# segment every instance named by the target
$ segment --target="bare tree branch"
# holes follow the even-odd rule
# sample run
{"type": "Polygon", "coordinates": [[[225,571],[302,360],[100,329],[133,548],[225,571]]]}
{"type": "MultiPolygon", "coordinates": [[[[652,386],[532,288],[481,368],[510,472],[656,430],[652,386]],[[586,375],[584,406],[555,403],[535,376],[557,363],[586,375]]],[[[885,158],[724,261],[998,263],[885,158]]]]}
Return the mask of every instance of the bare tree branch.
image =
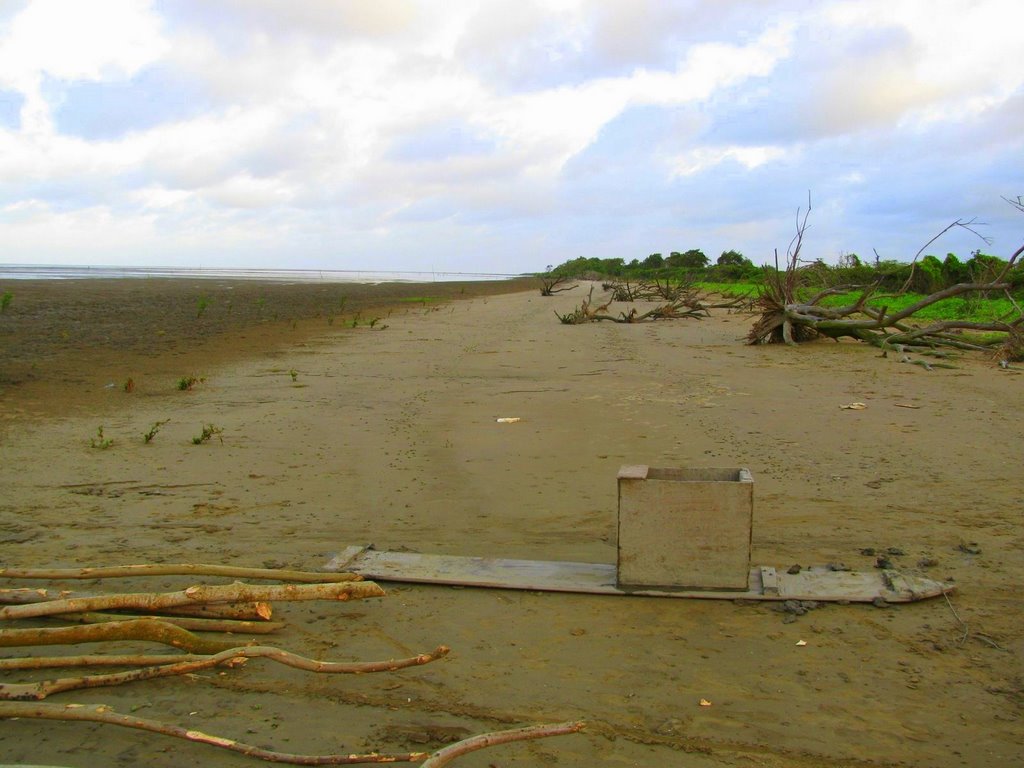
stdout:
{"type": "Polygon", "coordinates": [[[344,600],[384,596],[385,592],[376,583],[367,581],[345,581],[333,584],[267,585],[263,586],[238,583],[227,585],[196,585],[179,592],[163,593],[139,593],[63,599],[25,605],[6,606],[0,609],[0,619],[18,619],[68,613],[113,609],[140,609],[148,611],[157,611],[164,608],[207,603],[255,602],[262,601],[344,600]]]}
{"type": "Polygon", "coordinates": [[[142,576],[189,575],[222,576],[232,578],[245,578],[307,583],[330,583],[362,580],[360,575],[349,573],[334,573],[239,567],[211,564],[180,563],[176,564],[146,564],[70,569],[0,568],[0,577],[10,578],[59,580],[112,578],[142,576]]]}
{"type": "Polygon", "coordinates": [[[421,768],[440,768],[448,764],[458,757],[473,751],[497,745],[516,741],[536,739],[579,732],[586,726],[584,722],[567,722],[553,725],[543,725],[482,734],[468,738],[434,752],[421,764],[421,768]]]}
{"type": "Polygon", "coordinates": [[[294,668],[318,673],[345,674],[360,674],[395,670],[426,664],[441,658],[449,653],[449,647],[440,646],[430,653],[404,659],[372,662],[329,662],[313,660],[278,648],[266,646],[232,647],[214,655],[121,672],[52,679],[33,683],[0,683],[0,700],[41,700],[51,695],[72,690],[109,686],[149,679],[193,673],[223,664],[238,666],[250,658],[266,658],[294,668]]]}
{"type": "Polygon", "coordinates": [[[272,762],[314,766],[325,765],[346,765],[368,763],[421,762],[429,754],[417,752],[397,754],[355,754],[305,755],[279,752],[238,741],[157,721],[116,713],[108,705],[59,704],[14,702],[0,702],[0,719],[9,718],[41,719],[95,722],[123,726],[180,738],[194,742],[206,744],[272,762]]]}

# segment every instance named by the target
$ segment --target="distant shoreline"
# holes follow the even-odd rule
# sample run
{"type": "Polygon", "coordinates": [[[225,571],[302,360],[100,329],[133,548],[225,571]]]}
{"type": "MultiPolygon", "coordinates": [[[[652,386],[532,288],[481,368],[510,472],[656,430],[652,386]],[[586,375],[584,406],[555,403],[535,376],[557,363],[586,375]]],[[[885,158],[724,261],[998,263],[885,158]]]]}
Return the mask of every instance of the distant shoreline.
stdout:
{"type": "Polygon", "coordinates": [[[179,370],[178,377],[222,362],[264,355],[305,342],[311,336],[382,330],[392,313],[430,313],[448,301],[537,289],[533,279],[417,282],[405,281],[337,281],[288,278],[279,272],[254,280],[207,273],[202,280],[192,275],[165,276],[148,274],[142,280],[94,270],[89,278],[29,279],[0,283],[0,293],[10,293],[11,300],[0,318],[0,405],[10,411],[14,399],[36,400],[38,409],[87,403],[109,394],[105,385],[131,377],[140,383],[144,372],[158,363],[179,370]]]}
{"type": "Polygon", "coordinates": [[[527,274],[517,274],[434,271],[316,269],[197,268],[131,266],[43,265],[0,264],[0,280],[43,280],[173,278],[251,280],[280,282],[367,283],[402,282],[424,283],[437,282],[506,280],[527,276],[527,274]]]}

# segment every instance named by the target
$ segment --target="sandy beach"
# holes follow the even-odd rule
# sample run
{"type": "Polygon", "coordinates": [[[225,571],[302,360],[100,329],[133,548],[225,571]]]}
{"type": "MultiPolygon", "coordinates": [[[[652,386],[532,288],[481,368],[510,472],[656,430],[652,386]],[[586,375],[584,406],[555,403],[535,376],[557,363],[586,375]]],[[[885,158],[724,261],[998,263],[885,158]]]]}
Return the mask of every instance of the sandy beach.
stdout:
{"type": "MultiPolygon", "coordinates": [[[[276,616],[289,624],[271,642],[310,657],[334,660],[386,660],[451,645],[451,656],[418,669],[335,678],[253,661],[241,669],[62,694],[53,701],[93,703],[295,753],[430,750],[457,736],[546,722],[585,719],[586,733],[484,750],[458,759],[458,766],[801,766],[1019,766],[1024,760],[1024,553],[1021,401],[1024,376],[978,356],[932,372],[855,343],[820,342],[793,348],[743,345],[751,316],[721,311],[704,320],[562,326],[554,315],[578,305],[585,288],[545,298],[526,282],[369,286],[123,281],[21,282],[0,322],[0,558],[3,566],[82,566],[188,561],[319,570],[345,545],[373,543],[380,549],[602,563],[616,558],[616,474],[621,465],[749,468],[754,478],[753,562],[780,567],[834,563],[870,570],[881,553],[898,569],[956,582],[952,596],[899,606],[825,605],[798,617],[765,603],[594,596],[387,584],[387,598],[357,602],[282,604],[276,616]],[[223,432],[199,446],[191,442],[210,423],[223,432]],[[109,448],[90,447],[100,426],[109,448]],[[175,386],[190,375],[198,381],[189,392],[175,386]],[[151,443],[142,434],[166,420],[151,443]]],[[[258,765],[254,760],[201,745],[106,725],[0,720],[0,762],[84,766],[258,765]]],[[[192,579],[163,577],[131,584],[159,590],[186,587],[192,579]]],[[[41,586],[7,579],[1,586],[41,586]]]]}

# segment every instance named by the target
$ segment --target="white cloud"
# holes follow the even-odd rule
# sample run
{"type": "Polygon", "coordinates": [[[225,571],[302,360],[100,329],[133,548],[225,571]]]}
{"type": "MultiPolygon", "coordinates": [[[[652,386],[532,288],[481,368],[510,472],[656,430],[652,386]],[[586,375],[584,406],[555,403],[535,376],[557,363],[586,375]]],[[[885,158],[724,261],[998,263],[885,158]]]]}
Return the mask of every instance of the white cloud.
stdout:
{"type": "Polygon", "coordinates": [[[672,159],[673,173],[678,176],[691,176],[705,171],[727,160],[732,160],[749,170],[754,169],[785,156],[786,152],[782,148],[769,146],[752,147],[748,146],[730,146],[728,147],[701,147],[672,159]]]}
{"type": "Polygon", "coordinates": [[[823,14],[823,21],[841,31],[854,29],[876,34],[887,29],[899,28],[907,38],[907,48],[902,61],[891,61],[884,69],[869,61],[860,63],[872,71],[858,76],[861,99],[874,95],[875,106],[882,112],[891,116],[900,114],[901,108],[917,109],[916,119],[928,122],[966,119],[1006,99],[1024,83],[1024,71],[1006,56],[1019,45],[1019,31],[1014,22],[1020,15],[1020,4],[1014,0],[948,0],[938,3],[931,0],[857,0],[833,4],[823,14]]]}
{"type": "Polygon", "coordinates": [[[168,46],[161,34],[159,18],[152,13],[148,3],[135,0],[96,0],[87,3],[74,0],[33,0],[10,23],[0,44],[0,86],[20,92],[25,98],[21,113],[21,129],[27,133],[51,133],[51,105],[44,96],[42,88],[44,76],[66,81],[128,78],[163,55],[168,46]]]}
{"type": "MultiPolygon", "coordinates": [[[[528,259],[527,250],[573,236],[569,250],[608,256],[646,253],[664,247],[647,241],[681,229],[710,238],[754,238],[774,214],[788,231],[791,209],[805,200],[806,189],[850,197],[820,224],[845,234],[877,215],[869,201],[883,196],[890,210],[921,210],[921,177],[932,178],[929,203],[969,191],[976,197],[1023,192],[1001,188],[1024,152],[1020,133],[1009,128],[1024,76],[1015,66],[1015,4],[1001,0],[827,2],[813,7],[795,3],[586,0],[356,1],[186,0],[159,5],[139,0],[34,0],[0,27],[0,203],[11,218],[0,230],[27,255],[62,252],[73,262],[76,242],[102,243],[107,253],[195,254],[317,250],[317,243],[344,243],[355,259],[403,252],[410,259],[474,248],[494,259],[528,259]],[[186,82],[197,103],[165,120],[139,121],[101,141],[74,136],[60,92],[68,83],[131,81],[137,95],[154,69],[186,82]],[[24,97],[18,122],[3,115],[5,89],[24,97]],[[968,145],[985,149],[952,170],[950,159],[968,145]]],[[[99,111],[117,92],[98,90],[72,107],[99,111]]],[[[742,242],[722,242],[707,252],[744,247],[742,242]]]]}
{"type": "Polygon", "coordinates": [[[41,73],[64,80],[95,80],[130,76],[162,55],[168,45],[161,35],[159,18],[152,13],[148,3],[135,0],[95,0],[85,3],[74,0],[33,0],[10,24],[7,35],[0,44],[0,81],[17,88],[30,87],[41,73]]]}

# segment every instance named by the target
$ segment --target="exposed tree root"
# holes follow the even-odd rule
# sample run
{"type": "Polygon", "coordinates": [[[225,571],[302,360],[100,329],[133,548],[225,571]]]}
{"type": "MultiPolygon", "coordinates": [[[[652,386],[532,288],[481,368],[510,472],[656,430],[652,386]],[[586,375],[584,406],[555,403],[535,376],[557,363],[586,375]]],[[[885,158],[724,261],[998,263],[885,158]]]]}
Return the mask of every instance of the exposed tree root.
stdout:
{"type": "MultiPolygon", "coordinates": [[[[756,304],[762,313],[747,335],[748,344],[781,343],[792,345],[819,337],[837,339],[850,338],[890,349],[897,347],[931,349],[943,347],[965,350],[989,351],[1002,342],[996,339],[990,344],[975,343],[956,335],[956,331],[999,332],[1008,335],[1007,350],[1024,338],[1024,312],[1017,306],[1009,292],[1008,274],[1024,251],[1024,244],[1016,250],[995,277],[989,281],[956,284],[926,296],[901,310],[889,312],[887,307],[873,307],[866,305],[876,286],[838,286],[824,290],[808,300],[801,301],[797,295],[802,273],[800,252],[811,208],[810,202],[802,217],[798,211],[796,234],[788,252],[785,271],[766,272],[764,285],[756,304]],[[973,293],[1003,292],[1017,310],[1006,317],[990,322],[943,320],[919,327],[910,323],[916,313],[942,300],[973,293]],[[819,304],[826,296],[859,289],[863,292],[853,304],[841,307],[826,307],[819,304]]],[[[969,224],[958,220],[944,230],[969,224]]]]}
{"type": "Polygon", "coordinates": [[[695,292],[678,295],[667,303],[655,307],[645,312],[639,312],[637,308],[631,308],[616,315],[610,313],[609,308],[616,299],[614,291],[612,298],[603,304],[593,306],[593,286],[579,307],[568,313],[555,313],[562,324],[573,325],[604,321],[629,324],[651,321],[688,318],[699,319],[709,316],[709,309],[739,306],[742,299],[727,299],[719,303],[707,304],[704,298],[695,292]]]}

